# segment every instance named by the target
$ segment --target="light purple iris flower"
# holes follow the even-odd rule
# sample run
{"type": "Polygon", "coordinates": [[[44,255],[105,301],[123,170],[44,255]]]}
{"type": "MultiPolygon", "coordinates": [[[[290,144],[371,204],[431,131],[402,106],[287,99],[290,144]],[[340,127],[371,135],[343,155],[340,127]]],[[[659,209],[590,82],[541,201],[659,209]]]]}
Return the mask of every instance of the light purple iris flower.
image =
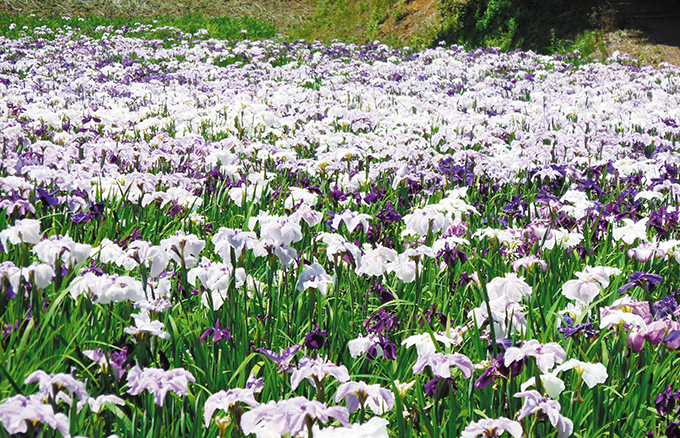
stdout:
{"type": "Polygon", "coordinates": [[[135,326],[125,327],[124,332],[132,335],[136,338],[142,338],[146,333],[150,336],[155,336],[166,340],[170,339],[170,334],[164,331],[164,325],[161,321],[155,320],[151,321],[149,312],[142,308],[139,314],[131,314],[135,322],[135,326]]]}
{"type": "Polygon", "coordinates": [[[164,400],[168,392],[171,391],[183,395],[188,395],[188,382],[195,382],[194,376],[188,371],[181,368],[177,368],[166,371],[162,369],[154,368],[146,368],[142,369],[135,365],[128,373],[128,381],[129,387],[127,392],[132,395],[137,395],[145,389],[154,394],[154,401],[158,406],[163,406],[164,400]]]}
{"type": "Polygon", "coordinates": [[[349,381],[349,373],[347,369],[344,365],[339,366],[318,355],[316,359],[306,356],[299,361],[297,369],[293,370],[291,377],[291,388],[295,390],[303,379],[307,379],[314,388],[316,388],[316,383],[321,382],[327,377],[332,376],[342,383],[349,381]]]}
{"type": "Polygon", "coordinates": [[[43,403],[39,394],[34,394],[29,396],[17,395],[9,398],[0,405],[0,421],[6,430],[10,435],[27,433],[29,426],[32,428],[39,423],[42,424],[47,424],[50,428],[59,430],[65,438],[70,438],[69,423],[68,417],[61,413],[54,413],[52,405],[43,403]]]}
{"type": "Polygon", "coordinates": [[[208,428],[214,412],[219,409],[227,411],[234,405],[239,402],[246,404],[252,407],[258,406],[260,404],[255,400],[253,389],[235,388],[226,391],[222,390],[208,397],[204,405],[204,419],[206,428],[208,428]]]}
{"type": "Polygon", "coordinates": [[[108,403],[123,406],[125,405],[125,401],[119,397],[115,395],[101,395],[96,398],[89,398],[88,403],[90,410],[94,413],[98,413],[104,405],[104,403],[108,403]]]}
{"type": "Polygon", "coordinates": [[[49,399],[56,402],[64,400],[70,406],[74,395],[78,398],[77,406],[78,412],[87,402],[89,396],[84,383],[77,380],[69,374],[64,373],[48,374],[42,370],[38,370],[31,373],[25,380],[23,384],[38,383],[40,395],[43,399],[49,399]],[[67,390],[69,394],[64,393],[62,389],[67,390]]]}
{"type": "Polygon", "coordinates": [[[391,391],[376,384],[368,384],[362,381],[355,382],[351,381],[340,385],[333,400],[337,403],[344,398],[346,401],[347,407],[350,413],[355,411],[365,404],[377,415],[382,415],[384,412],[393,408],[395,400],[394,395],[391,391]]]}
{"type": "Polygon", "coordinates": [[[569,437],[573,431],[573,425],[572,421],[561,414],[561,406],[558,401],[547,398],[534,389],[529,391],[519,392],[513,395],[518,398],[524,398],[524,404],[517,416],[518,421],[523,419],[540,411],[546,414],[552,426],[557,427],[559,438],[569,437]]]}
{"type": "Polygon", "coordinates": [[[302,344],[295,344],[285,349],[280,350],[279,354],[277,354],[273,351],[267,349],[261,348],[256,348],[256,350],[264,355],[269,359],[277,364],[278,364],[278,372],[284,372],[288,371],[291,367],[290,363],[302,346],[302,344]]]}
{"type": "Polygon", "coordinates": [[[515,438],[521,438],[523,432],[521,424],[517,422],[504,417],[494,419],[486,418],[469,424],[463,431],[460,438],[475,438],[479,436],[486,438],[499,437],[506,431],[515,438]]]}
{"type": "Polygon", "coordinates": [[[528,356],[534,357],[538,366],[542,373],[548,373],[551,368],[557,363],[562,363],[566,358],[566,353],[560,345],[554,342],[550,342],[545,344],[541,344],[536,340],[532,339],[527,341],[520,347],[511,347],[507,349],[504,358],[504,363],[507,368],[511,364],[528,356]]]}
{"type": "Polygon", "coordinates": [[[525,257],[515,260],[512,264],[512,268],[515,273],[519,272],[519,268],[523,268],[528,271],[532,267],[535,265],[538,265],[544,274],[547,270],[548,266],[546,262],[535,255],[532,254],[525,257]]]}
{"type": "Polygon", "coordinates": [[[240,423],[241,428],[246,435],[262,430],[275,433],[281,436],[296,436],[304,431],[306,424],[306,418],[326,424],[333,417],[345,426],[349,426],[349,413],[345,407],[337,406],[329,407],[325,404],[318,401],[311,401],[303,397],[296,397],[279,401],[271,401],[266,404],[262,404],[243,414],[240,423]]]}
{"type": "Polygon", "coordinates": [[[474,369],[474,365],[468,357],[459,353],[448,354],[442,353],[430,353],[418,357],[416,362],[413,367],[413,374],[420,374],[426,366],[430,366],[434,375],[444,378],[451,378],[451,366],[457,366],[462,372],[465,378],[470,378],[474,369]]]}

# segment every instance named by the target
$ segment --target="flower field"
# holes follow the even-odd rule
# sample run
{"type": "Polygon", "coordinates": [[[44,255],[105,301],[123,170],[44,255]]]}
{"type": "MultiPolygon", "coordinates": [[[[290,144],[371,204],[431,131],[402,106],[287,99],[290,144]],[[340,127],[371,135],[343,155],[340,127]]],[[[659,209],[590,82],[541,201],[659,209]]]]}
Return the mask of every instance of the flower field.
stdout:
{"type": "Polygon", "coordinates": [[[125,28],[103,27],[90,37],[68,26],[27,28],[21,38],[0,38],[0,326],[0,436],[226,437],[645,437],[680,436],[680,304],[680,69],[641,67],[624,57],[593,64],[577,57],[442,46],[417,52],[388,46],[212,39],[207,31],[189,32],[139,23],[125,28]]]}

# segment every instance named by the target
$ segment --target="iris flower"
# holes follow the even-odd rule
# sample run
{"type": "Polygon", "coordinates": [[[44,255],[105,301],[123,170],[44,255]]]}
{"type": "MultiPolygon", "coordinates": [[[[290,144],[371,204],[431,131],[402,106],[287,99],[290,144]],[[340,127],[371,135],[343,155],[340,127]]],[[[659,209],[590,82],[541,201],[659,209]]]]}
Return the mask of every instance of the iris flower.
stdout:
{"type": "Polygon", "coordinates": [[[583,362],[576,359],[570,359],[557,367],[553,372],[555,374],[562,371],[573,369],[577,372],[589,388],[593,388],[597,384],[601,384],[607,381],[608,375],[606,367],[600,363],[593,363],[583,362]]]}
{"type": "Polygon", "coordinates": [[[637,222],[635,222],[628,218],[623,218],[624,226],[615,226],[612,232],[612,238],[617,242],[622,240],[625,244],[632,245],[638,239],[640,242],[647,241],[647,223],[650,218],[644,218],[637,222]]]}
{"type": "Polygon", "coordinates": [[[620,294],[634,287],[639,287],[646,291],[650,291],[662,282],[663,282],[663,277],[657,274],[635,271],[630,277],[629,282],[621,286],[618,290],[620,294]]]}
{"type": "Polygon", "coordinates": [[[188,269],[194,267],[198,261],[198,255],[205,247],[205,241],[192,234],[186,234],[179,232],[175,235],[167,238],[160,241],[161,248],[166,251],[169,257],[179,265],[188,269]]]}
{"type": "Polygon", "coordinates": [[[135,326],[131,326],[124,329],[124,332],[132,335],[136,337],[141,337],[147,334],[151,336],[155,336],[166,340],[170,339],[170,334],[164,331],[164,324],[157,320],[151,320],[148,311],[142,309],[139,314],[132,314],[132,316],[135,321],[135,326]]]}
{"type": "Polygon", "coordinates": [[[547,373],[556,363],[562,363],[566,357],[566,353],[562,347],[555,342],[551,342],[544,344],[539,343],[536,339],[525,341],[521,347],[509,347],[505,354],[504,362],[506,367],[514,362],[529,356],[535,358],[537,366],[543,373],[547,373]]]}
{"type": "Polygon", "coordinates": [[[187,370],[180,368],[171,369],[166,371],[162,369],[154,368],[146,368],[142,369],[135,365],[128,373],[128,388],[127,393],[133,395],[137,395],[145,390],[153,394],[155,405],[163,406],[167,393],[171,391],[184,396],[188,395],[188,382],[195,382],[194,376],[187,370]]]}
{"type": "Polygon", "coordinates": [[[226,391],[222,390],[208,397],[208,398],[204,404],[204,419],[206,428],[208,428],[213,415],[216,410],[220,409],[228,412],[236,403],[243,403],[251,407],[259,406],[259,403],[255,400],[253,389],[233,388],[226,391]]]}
{"type": "Polygon", "coordinates": [[[389,423],[387,420],[379,417],[373,417],[364,423],[354,423],[347,426],[337,427],[328,427],[320,430],[315,424],[312,430],[312,436],[315,438],[389,438],[387,427],[389,423]]]}
{"type": "Polygon", "coordinates": [[[558,401],[547,398],[543,396],[537,391],[533,390],[528,391],[518,392],[514,396],[518,398],[524,398],[524,403],[520,411],[517,416],[518,421],[539,412],[543,412],[548,418],[553,427],[557,427],[559,438],[569,437],[573,431],[573,425],[572,421],[561,414],[561,406],[558,401]]]}
{"type": "Polygon", "coordinates": [[[303,291],[309,288],[317,289],[324,297],[326,296],[328,285],[333,283],[333,278],[327,274],[323,266],[315,262],[310,265],[305,267],[301,273],[299,274],[296,287],[298,291],[303,291]]]}
{"type": "Polygon", "coordinates": [[[532,294],[532,287],[525,282],[523,277],[519,277],[514,273],[508,273],[503,277],[496,277],[489,282],[486,286],[489,298],[492,301],[502,297],[508,301],[518,302],[523,298],[529,298],[532,294]]]}
{"type": "Polygon", "coordinates": [[[327,423],[333,417],[345,426],[349,426],[349,414],[346,408],[339,406],[333,406],[329,407],[325,404],[318,401],[311,401],[302,396],[278,401],[272,401],[255,407],[242,415],[240,425],[245,435],[264,430],[273,432],[280,436],[296,436],[305,431],[307,419],[317,422],[327,423]]]}
{"type": "Polygon", "coordinates": [[[270,350],[262,348],[256,348],[256,350],[264,355],[270,360],[274,362],[278,365],[278,372],[284,372],[288,371],[291,367],[291,361],[297,353],[303,346],[300,344],[295,344],[285,349],[281,349],[278,354],[270,350]]]}
{"type": "Polygon", "coordinates": [[[78,399],[77,407],[79,411],[89,398],[89,395],[86,389],[85,383],[79,381],[69,374],[64,373],[48,374],[42,370],[38,370],[33,372],[24,380],[24,384],[38,383],[40,394],[44,400],[58,401],[62,400],[71,405],[74,394],[78,399]],[[68,396],[63,390],[68,391],[68,396]]]}
{"type": "Polygon", "coordinates": [[[307,379],[311,385],[315,388],[317,382],[323,382],[326,377],[334,377],[341,383],[349,381],[349,373],[347,369],[344,365],[337,365],[330,361],[317,355],[316,359],[306,356],[299,361],[298,366],[291,374],[291,385],[292,389],[296,389],[303,379],[307,379]]]}
{"type": "Polygon", "coordinates": [[[484,438],[500,437],[505,431],[513,437],[518,438],[522,437],[523,432],[521,424],[517,422],[504,417],[494,419],[486,418],[471,423],[462,431],[461,438],[475,438],[481,436],[484,438]]]}
{"type": "Polygon", "coordinates": [[[62,413],[55,413],[51,404],[44,404],[39,395],[34,394],[29,396],[17,395],[9,398],[0,405],[0,420],[9,435],[20,434],[28,434],[30,425],[32,433],[34,427],[39,424],[45,424],[51,428],[59,430],[65,438],[70,438],[69,423],[68,417],[62,413]]]}
{"type": "Polygon", "coordinates": [[[395,400],[393,392],[384,388],[377,384],[368,384],[362,381],[351,381],[339,385],[334,401],[338,403],[343,399],[345,399],[350,414],[366,404],[377,415],[382,415],[384,412],[393,408],[395,400]]]}
{"type": "Polygon", "coordinates": [[[5,252],[7,252],[7,244],[8,242],[14,245],[22,243],[35,244],[39,243],[42,239],[40,228],[40,221],[35,219],[23,219],[16,221],[15,225],[6,228],[0,232],[0,242],[5,252]]]}
{"type": "Polygon", "coordinates": [[[459,353],[448,354],[440,353],[430,353],[418,357],[418,358],[412,369],[414,374],[420,374],[426,366],[430,367],[434,375],[445,378],[451,377],[451,366],[457,366],[466,378],[470,378],[474,369],[474,365],[468,357],[459,353]]]}

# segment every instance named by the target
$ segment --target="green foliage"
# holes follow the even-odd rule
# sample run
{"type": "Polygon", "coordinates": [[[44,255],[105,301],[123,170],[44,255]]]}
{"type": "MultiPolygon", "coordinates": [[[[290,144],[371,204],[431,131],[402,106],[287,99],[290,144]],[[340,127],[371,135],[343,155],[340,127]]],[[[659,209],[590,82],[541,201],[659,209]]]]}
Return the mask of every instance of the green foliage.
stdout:
{"type": "Polygon", "coordinates": [[[371,0],[358,2],[349,0],[318,0],[316,4],[313,16],[299,30],[295,30],[290,34],[294,38],[304,38],[310,40],[317,39],[324,42],[329,42],[333,39],[339,39],[345,42],[363,43],[376,38],[379,33],[379,26],[386,20],[389,8],[396,4],[399,0],[371,0]]]}
{"type": "Polygon", "coordinates": [[[93,15],[78,17],[59,16],[55,15],[47,16],[41,16],[33,14],[18,14],[0,13],[0,35],[13,39],[19,38],[26,35],[28,31],[37,28],[50,29],[51,32],[41,32],[44,39],[52,39],[58,29],[70,29],[76,34],[80,34],[99,39],[105,32],[110,32],[117,29],[128,29],[138,24],[152,26],[152,29],[143,31],[131,36],[153,39],[171,40],[179,36],[178,31],[195,34],[202,29],[208,30],[207,37],[219,39],[232,40],[272,38],[277,34],[276,28],[270,23],[250,17],[241,17],[235,18],[219,16],[212,17],[199,14],[193,14],[177,17],[168,16],[150,17],[144,17],[140,16],[133,19],[129,17],[93,15]],[[159,29],[170,25],[173,29],[159,29]]]}
{"type": "Polygon", "coordinates": [[[470,47],[489,46],[499,47],[504,50],[511,50],[517,48],[529,49],[540,52],[553,52],[556,40],[570,39],[588,27],[590,15],[595,4],[595,0],[582,0],[566,3],[560,0],[472,0],[465,2],[454,0],[442,0],[439,7],[443,17],[443,24],[437,39],[452,43],[463,44],[470,47]]]}
{"type": "Polygon", "coordinates": [[[552,46],[553,51],[557,53],[564,54],[572,53],[578,51],[580,57],[587,59],[594,59],[602,61],[607,57],[607,51],[603,39],[603,31],[588,30],[578,35],[577,35],[574,41],[562,40],[552,46]]]}

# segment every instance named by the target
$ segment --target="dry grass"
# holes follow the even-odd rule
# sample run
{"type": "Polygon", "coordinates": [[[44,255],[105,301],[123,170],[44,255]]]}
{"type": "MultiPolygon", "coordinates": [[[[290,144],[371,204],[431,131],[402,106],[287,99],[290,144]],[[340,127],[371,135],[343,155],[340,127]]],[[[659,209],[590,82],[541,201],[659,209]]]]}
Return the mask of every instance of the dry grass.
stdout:
{"type": "Polygon", "coordinates": [[[384,22],[380,26],[380,32],[377,36],[381,39],[390,39],[398,44],[417,47],[421,45],[426,45],[431,44],[440,28],[441,24],[441,15],[438,6],[438,0],[413,0],[405,1],[403,0],[398,2],[388,11],[388,15],[384,22]]]}

